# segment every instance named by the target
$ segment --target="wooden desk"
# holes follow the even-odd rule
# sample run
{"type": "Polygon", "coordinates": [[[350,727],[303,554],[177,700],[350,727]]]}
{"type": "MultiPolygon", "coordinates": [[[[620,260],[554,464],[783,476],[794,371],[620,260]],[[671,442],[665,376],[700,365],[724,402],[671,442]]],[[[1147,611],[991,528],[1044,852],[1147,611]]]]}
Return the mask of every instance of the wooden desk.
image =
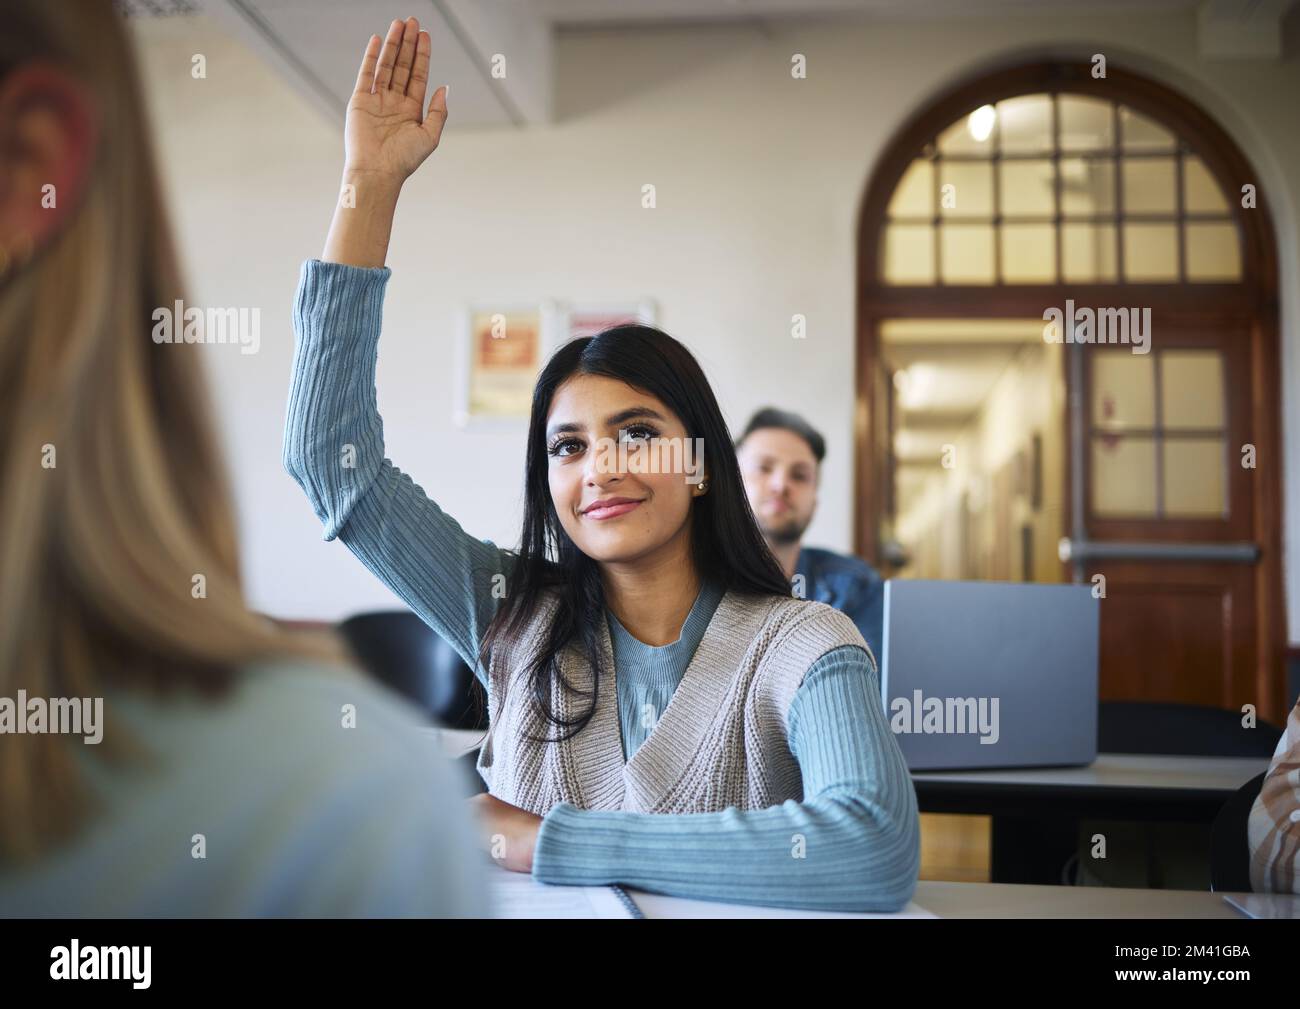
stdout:
{"type": "MultiPolygon", "coordinates": [[[[1206,832],[1225,801],[1242,785],[1269,767],[1267,758],[1205,757],[1166,755],[1100,754],[1093,764],[1082,767],[933,772],[915,772],[912,776],[921,812],[992,815],[991,878],[996,883],[1059,884],[1062,866],[1077,849],[1080,820],[1186,823],[1206,832]]],[[[1208,886],[1208,838],[1205,877],[1208,886]]]]}

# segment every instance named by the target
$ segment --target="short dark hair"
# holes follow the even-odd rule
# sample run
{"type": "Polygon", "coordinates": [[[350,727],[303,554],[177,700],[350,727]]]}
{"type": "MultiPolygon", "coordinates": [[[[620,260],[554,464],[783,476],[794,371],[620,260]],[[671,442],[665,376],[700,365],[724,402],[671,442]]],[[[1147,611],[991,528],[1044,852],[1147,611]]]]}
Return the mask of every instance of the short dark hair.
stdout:
{"type": "Polygon", "coordinates": [[[801,437],[807,442],[819,464],[824,460],[826,449],[824,437],[800,415],[772,407],[764,407],[757,411],[751,418],[740,437],[735,441],[737,450],[747,437],[757,429],[776,428],[786,430],[801,437]]]}

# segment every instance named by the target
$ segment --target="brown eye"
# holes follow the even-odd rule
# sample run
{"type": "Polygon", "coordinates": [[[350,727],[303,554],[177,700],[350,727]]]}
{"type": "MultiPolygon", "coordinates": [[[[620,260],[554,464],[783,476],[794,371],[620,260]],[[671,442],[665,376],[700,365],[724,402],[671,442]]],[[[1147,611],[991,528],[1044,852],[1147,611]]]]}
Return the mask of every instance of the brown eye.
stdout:
{"type": "Polygon", "coordinates": [[[645,425],[636,424],[619,430],[620,440],[627,436],[627,440],[648,440],[655,437],[657,433],[655,430],[645,425]]]}
{"type": "Polygon", "coordinates": [[[552,443],[548,448],[548,454],[554,457],[564,458],[573,453],[566,451],[566,448],[573,446],[581,448],[581,444],[577,439],[569,438],[564,438],[552,443]]]}

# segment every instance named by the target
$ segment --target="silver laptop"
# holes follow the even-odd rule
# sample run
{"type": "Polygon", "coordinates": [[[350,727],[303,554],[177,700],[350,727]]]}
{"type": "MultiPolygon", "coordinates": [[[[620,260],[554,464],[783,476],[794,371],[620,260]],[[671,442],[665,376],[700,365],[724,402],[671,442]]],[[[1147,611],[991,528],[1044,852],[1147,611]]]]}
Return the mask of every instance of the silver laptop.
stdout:
{"type": "Polygon", "coordinates": [[[885,584],[881,684],[885,714],[911,770],[966,769],[1090,764],[1097,755],[1099,604],[1088,585],[1048,585],[1017,583],[891,580],[885,584]]]}

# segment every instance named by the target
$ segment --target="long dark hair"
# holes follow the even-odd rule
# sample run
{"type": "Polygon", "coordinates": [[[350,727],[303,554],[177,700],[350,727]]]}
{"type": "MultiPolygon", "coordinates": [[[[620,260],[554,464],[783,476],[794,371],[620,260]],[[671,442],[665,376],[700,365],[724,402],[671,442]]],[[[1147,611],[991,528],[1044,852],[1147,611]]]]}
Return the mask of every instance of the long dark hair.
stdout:
{"type": "MultiPolygon", "coordinates": [[[[594,714],[604,673],[601,648],[605,601],[598,563],[578,549],[561,525],[550,494],[545,432],[552,400],[559,385],[574,375],[598,375],[618,380],[655,396],[680,418],[690,439],[702,439],[704,465],[708,474],[708,492],[692,499],[691,550],[696,571],[730,591],[790,597],[791,587],[758,528],[745,493],[730,434],[711,387],[694,356],[680,342],[654,327],[628,324],[567,343],[553,355],[539,377],[533,393],[525,465],[525,507],[519,550],[507,579],[505,597],[484,634],[478,660],[485,665],[494,645],[517,635],[533,618],[545,590],[556,590],[559,603],[551,625],[527,661],[526,678],[533,700],[548,722],[562,729],[561,739],[570,738],[588,724],[594,714]],[[551,705],[552,679],[558,675],[557,656],[574,641],[595,673],[590,705],[578,718],[558,718],[551,705]]],[[[562,690],[587,693],[562,680],[562,690]]]]}

